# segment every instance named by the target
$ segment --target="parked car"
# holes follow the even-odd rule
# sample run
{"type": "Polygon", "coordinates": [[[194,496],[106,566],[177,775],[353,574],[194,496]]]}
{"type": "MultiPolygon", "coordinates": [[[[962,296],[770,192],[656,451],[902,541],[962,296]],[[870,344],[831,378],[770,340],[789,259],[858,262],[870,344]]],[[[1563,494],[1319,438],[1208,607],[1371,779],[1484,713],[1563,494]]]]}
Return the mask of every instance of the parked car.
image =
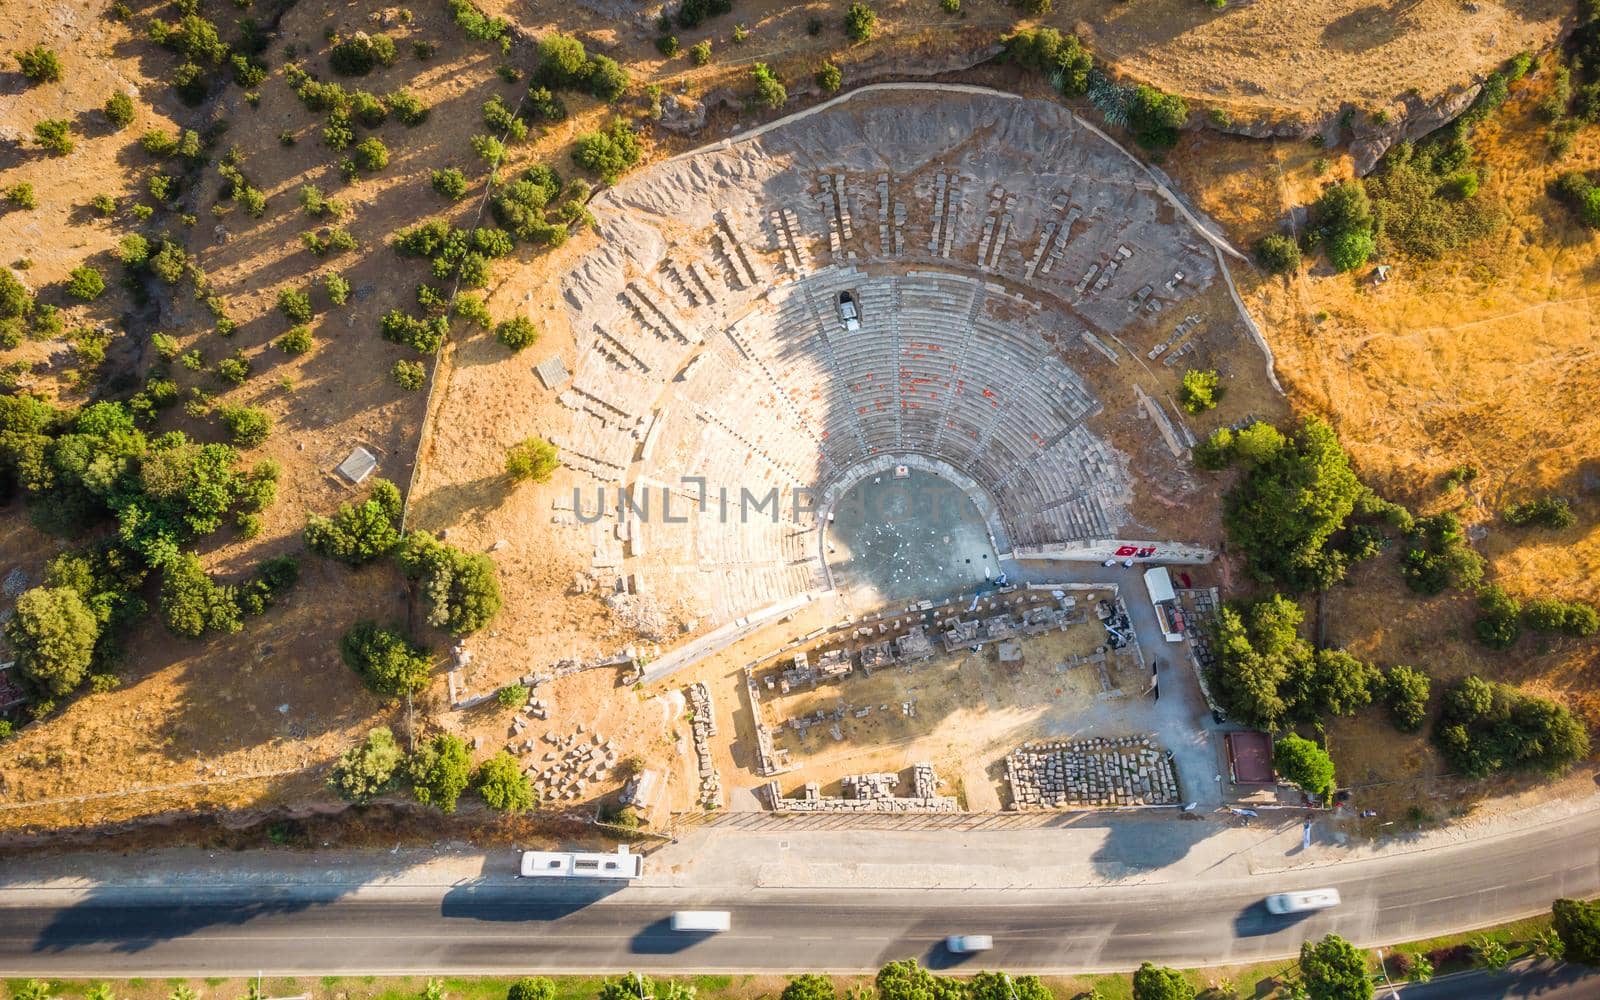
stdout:
{"type": "Polygon", "coordinates": [[[946,940],[947,950],[953,954],[968,954],[987,951],[993,949],[993,937],[988,935],[951,935],[946,940]]]}
{"type": "Polygon", "coordinates": [[[1337,889],[1327,888],[1275,894],[1267,897],[1265,901],[1266,908],[1273,914],[1291,914],[1331,908],[1340,904],[1341,898],[1337,889]]]}

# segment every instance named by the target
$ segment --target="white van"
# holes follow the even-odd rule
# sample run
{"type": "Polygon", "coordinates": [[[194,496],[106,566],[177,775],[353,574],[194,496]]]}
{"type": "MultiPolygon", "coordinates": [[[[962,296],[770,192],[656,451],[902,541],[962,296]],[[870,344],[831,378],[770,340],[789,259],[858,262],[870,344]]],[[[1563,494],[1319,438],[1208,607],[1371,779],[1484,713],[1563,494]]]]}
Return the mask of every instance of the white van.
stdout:
{"type": "Polygon", "coordinates": [[[993,938],[989,935],[953,935],[946,938],[946,949],[953,954],[969,954],[988,951],[993,948],[993,938]]]}
{"type": "Polygon", "coordinates": [[[1267,897],[1265,901],[1266,908],[1273,914],[1289,914],[1313,911],[1329,908],[1339,905],[1341,901],[1340,893],[1336,889],[1328,888],[1275,894],[1267,897]]]}
{"type": "Polygon", "coordinates": [[[674,912],[670,921],[671,930],[675,932],[708,933],[717,933],[729,931],[731,924],[730,912],[724,911],[707,911],[687,910],[674,912]]]}

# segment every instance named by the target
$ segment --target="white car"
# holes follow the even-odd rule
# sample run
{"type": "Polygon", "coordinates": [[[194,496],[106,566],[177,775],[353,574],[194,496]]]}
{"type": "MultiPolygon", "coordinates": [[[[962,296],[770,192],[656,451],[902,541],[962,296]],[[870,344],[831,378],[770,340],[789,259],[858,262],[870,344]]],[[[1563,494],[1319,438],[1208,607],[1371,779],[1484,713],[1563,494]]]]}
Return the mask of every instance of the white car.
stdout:
{"type": "Polygon", "coordinates": [[[967,954],[987,951],[993,949],[993,938],[988,935],[952,935],[945,940],[947,950],[953,954],[967,954]]]}
{"type": "Polygon", "coordinates": [[[1266,908],[1273,914],[1289,914],[1314,911],[1330,908],[1340,904],[1341,900],[1340,893],[1336,889],[1328,888],[1275,894],[1267,897],[1265,901],[1266,908]]]}
{"type": "Polygon", "coordinates": [[[675,932],[708,934],[727,932],[731,926],[731,917],[728,911],[694,911],[687,910],[673,912],[670,922],[671,930],[675,932]]]}

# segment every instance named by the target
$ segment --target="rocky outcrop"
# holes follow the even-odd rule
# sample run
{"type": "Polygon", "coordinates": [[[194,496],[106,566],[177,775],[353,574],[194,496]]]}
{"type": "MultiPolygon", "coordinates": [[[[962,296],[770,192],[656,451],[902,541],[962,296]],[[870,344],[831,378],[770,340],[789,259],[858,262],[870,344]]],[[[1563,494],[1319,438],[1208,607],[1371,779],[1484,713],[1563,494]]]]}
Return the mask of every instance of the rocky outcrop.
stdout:
{"type": "Polygon", "coordinates": [[[1356,136],[1349,144],[1357,175],[1364,175],[1370,172],[1392,146],[1401,141],[1413,141],[1427,135],[1455,119],[1470,106],[1481,90],[1481,84],[1473,84],[1462,89],[1449,92],[1431,101],[1426,101],[1415,95],[1408,95],[1404,101],[1404,111],[1383,127],[1369,122],[1358,128],[1356,136]]]}

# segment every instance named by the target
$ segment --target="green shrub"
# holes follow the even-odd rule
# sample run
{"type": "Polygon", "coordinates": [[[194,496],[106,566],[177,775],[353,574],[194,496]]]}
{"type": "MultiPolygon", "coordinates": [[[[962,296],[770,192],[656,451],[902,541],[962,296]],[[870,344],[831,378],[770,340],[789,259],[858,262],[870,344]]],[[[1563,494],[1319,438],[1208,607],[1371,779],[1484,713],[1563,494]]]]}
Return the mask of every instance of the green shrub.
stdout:
{"type": "Polygon", "coordinates": [[[114,214],[117,209],[117,203],[115,199],[108,195],[102,193],[91,197],[90,205],[99,216],[108,217],[114,214]]]}
{"type": "Polygon", "coordinates": [[[228,434],[232,444],[240,448],[252,448],[264,443],[272,430],[272,420],[265,410],[256,407],[242,406],[223,406],[219,412],[219,416],[228,434]]]}
{"type": "Polygon", "coordinates": [[[345,632],[340,641],[341,656],[346,665],[358,675],[369,690],[386,697],[398,697],[419,692],[428,685],[431,672],[431,657],[426,650],[411,643],[399,632],[381,627],[371,621],[361,621],[345,632]]]}
{"type": "Polygon", "coordinates": [[[522,771],[520,761],[508,752],[503,750],[482,763],[476,772],[476,781],[478,794],[490,808],[498,812],[513,813],[525,812],[534,807],[537,800],[530,778],[522,771]]]}
{"type": "Polygon", "coordinates": [[[624,94],[630,83],[629,75],[616,61],[606,56],[595,56],[590,60],[587,81],[587,89],[596,98],[613,104],[624,94]]]}
{"type": "Polygon", "coordinates": [[[496,339],[512,351],[520,351],[532,345],[538,340],[540,330],[525,316],[519,315],[497,324],[495,329],[496,339]]]}
{"type": "Polygon", "coordinates": [[[589,59],[582,43],[574,36],[551,32],[538,42],[538,66],[536,77],[543,84],[553,89],[569,89],[581,87],[587,83],[590,70],[589,59]]]}
{"type": "Polygon", "coordinates": [[[342,306],[346,304],[352,287],[349,282],[336,272],[329,272],[324,276],[323,285],[331,304],[335,306],[342,306]]]}
{"type": "Polygon", "coordinates": [[[448,7],[456,24],[471,37],[483,41],[497,42],[502,53],[509,51],[510,40],[509,35],[510,27],[509,22],[501,18],[487,16],[468,0],[449,0],[448,7]]]}
{"type": "Polygon", "coordinates": [[[34,138],[40,147],[55,156],[64,156],[70,154],[75,147],[70,135],[71,123],[66,119],[48,119],[35,124],[33,131],[34,138]]]}
{"type": "Polygon", "coordinates": [[[1330,933],[1319,942],[1306,941],[1302,944],[1299,959],[1300,977],[1307,994],[1316,1000],[1331,1000],[1347,998],[1369,1000],[1373,992],[1368,972],[1366,954],[1338,936],[1330,933]]]}
{"type": "Polygon", "coordinates": [[[36,207],[37,203],[35,191],[32,184],[28,182],[20,182],[6,190],[4,196],[6,201],[17,209],[30,210],[36,207]]]}
{"type": "Polygon", "coordinates": [[[427,375],[425,366],[420,362],[401,360],[395,363],[391,370],[391,376],[396,385],[409,391],[421,389],[426,382],[427,375]]]}
{"type": "Polygon", "coordinates": [[[1301,262],[1300,248],[1290,236],[1279,234],[1270,234],[1257,242],[1255,249],[1256,258],[1262,267],[1270,273],[1282,275],[1298,272],[1301,262]]]}
{"type": "Polygon", "coordinates": [[[1491,585],[1483,588],[1478,597],[1480,613],[1474,624],[1474,633],[1481,644],[1494,650],[1505,650],[1514,645],[1520,634],[1519,615],[1521,610],[1519,602],[1498,586],[1491,585]]]}
{"type": "Polygon", "coordinates": [[[862,2],[852,2],[847,10],[844,19],[844,32],[852,42],[861,43],[868,41],[873,37],[877,26],[877,16],[873,8],[862,2]]]}
{"type": "Polygon", "coordinates": [[[1128,101],[1127,120],[1136,142],[1147,149],[1168,149],[1177,144],[1179,132],[1187,120],[1189,113],[1187,103],[1178,95],[1163,92],[1147,85],[1138,85],[1128,101]]]}
{"type": "Polygon", "coordinates": [[[572,156],[575,163],[581,168],[599,177],[606,183],[613,183],[624,173],[638,163],[642,155],[642,147],[636,135],[625,120],[616,117],[605,130],[585,133],[578,137],[572,156]]]}
{"type": "Polygon", "coordinates": [[[52,51],[39,44],[32,48],[13,53],[22,74],[32,85],[61,81],[62,76],[62,67],[59,57],[52,51]]]}
{"type": "Polygon", "coordinates": [[[1523,622],[1532,630],[1542,632],[1558,632],[1574,637],[1582,638],[1594,635],[1600,627],[1600,614],[1592,605],[1579,601],[1570,602],[1552,598],[1538,598],[1528,601],[1523,610],[1523,622]]]}
{"type": "Polygon", "coordinates": [[[92,266],[85,264],[75,268],[70,272],[65,288],[66,294],[83,301],[93,301],[103,293],[105,288],[104,278],[100,272],[92,266]]]}
{"type": "Polygon", "coordinates": [[[370,731],[363,742],[351,748],[341,755],[332,767],[328,781],[329,788],[342,798],[353,803],[364,804],[393,788],[404,759],[403,752],[396,742],[390,729],[380,726],[370,731]]]}
{"type": "Polygon", "coordinates": [[[524,977],[513,982],[508,989],[506,1000],[556,1000],[556,990],[555,985],[550,979],[542,977],[524,977]]]}
{"type": "Polygon", "coordinates": [[[1041,27],[1020,30],[1002,39],[1007,59],[1027,69],[1046,75],[1064,96],[1072,97],[1081,96],[1087,92],[1089,75],[1093,67],[1093,59],[1073,34],[1063,35],[1054,28],[1041,27]]]}
{"type": "Polygon", "coordinates": [[[689,48],[688,53],[691,63],[699,68],[708,65],[712,59],[712,48],[709,40],[702,40],[689,48]]]}
{"type": "Polygon", "coordinates": [[[237,351],[235,354],[218,362],[216,371],[218,376],[224,380],[236,386],[241,385],[248,379],[252,369],[251,362],[237,351]]]}
{"type": "Polygon", "coordinates": [[[341,506],[332,519],[310,514],[304,534],[306,546],[314,552],[358,567],[388,554],[399,544],[399,521],[402,509],[402,501],[398,488],[387,480],[375,479],[368,499],[358,504],[341,506]]]}
{"type": "Polygon", "coordinates": [[[1552,906],[1553,918],[1553,930],[1561,943],[1565,960],[1592,966],[1600,965],[1600,901],[1587,901],[1563,898],[1555,901],[1552,906]]]}
{"type": "Polygon", "coordinates": [[[288,288],[280,290],[277,300],[279,310],[291,323],[307,323],[311,321],[314,315],[309,295],[304,292],[288,288]]]}
{"type": "Polygon", "coordinates": [[[397,56],[395,43],[387,34],[368,35],[362,31],[348,37],[338,39],[332,47],[329,54],[330,65],[335,72],[344,75],[365,75],[380,66],[392,66],[397,56]]]}
{"type": "Polygon", "coordinates": [[[1477,585],[1483,575],[1483,559],[1468,545],[1455,514],[1447,512],[1417,519],[1406,538],[1407,547],[1401,558],[1402,576],[1414,591],[1425,594],[1436,594],[1450,587],[1469,588],[1477,585]]]}
{"type": "Polygon", "coordinates": [[[529,688],[519,684],[502,686],[496,693],[496,701],[499,706],[505,709],[515,709],[523,705],[528,696],[529,688]]]}
{"type": "Polygon", "coordinates": [[[387,118],[390,109],[374,95],[363,90],[351,94],[348,111],[356,120],[369,129],[380,127],[387,118]]]}
{"type": "Polygon", "coordinates": [[[471,136],[470,143],[474,152],[493,170],[497,169],[507,156],[506,146],[495,136],[483,134],[471,136]]]}
{"type": "Polygon", "coordinates": [[[679,26],[688,29],[696,28],[708,18],[729,13],[733,8],[732,0],[682,0],[676,15],[676,20],[679,26]]]}
{"type": "Polygon", "coordinates": [[[115,128],[120,130],[131,124],[135,116],[135,108],[131,98],[124,92],[119,91],[114,93],[105,103],[102,110],[109,123],[115,128]]]}
{"type": "Polygon", "coordinates": [[[526,137],[527,131],[525,123],[513,113],[512,109],[498,95],[494,95],[482,106],[482,116],[485,124],[491,131],[502,133],[512,142],[522,142],[526,137]]]}
{"type": "Polygon", "coordinates": [[[431,177],[431,184],[434,191],[439,194],[452,200],[458,200],[465,195],[468,188],[468,182],[459,169],[452,167],[439,170],[433,170],[431,177]]]}
{"type": "Polygon", "coordinates": [[[386,146],[378,138],[368,138],[355,146],[351,152],[351,158],[359,169],[368,172],[376,172],[387,166],[389,155],[386,146]]]}
{"type": "Polygon", "coordinates": [[[1194,1000],[1197,991],[1181,971],[1145,962],[1133,973],[1132,988],[1134,1000],[1194,1000]]]}
{"type": "Polygon", "coordinates": [[[1373,230],[1375,224],[1370,200],[1362,183],[1357,180],[1349,180],[1328,187],[1312,206],[1310,216],[1312,225],[1322,241],[1330,261],[1341,273],[1365,265],[1375,249],[1373,230]]]}
{"type": "Polygon", "coordinates": [[[1533,500],[1510,504],[1501,514],[1507,523],[1514,526],[1533,526],[1554,530],[1563,530],[1574,525],[1577,519],[1566,498],[1553,496],[1544,496],[1533,500]]]}
{"type": "Polygon", "coordinates": [[[1214,408],[1224,393],[1218,372],[1211,370],[1201,371],[1190,368],[1183,376],[1179,393],[1179,402],[1189,414],[1196,414],[1214,408]]]}
{"type": "Polygon", "coordinates": [[[304,323],[292,327],[276,340],[276,346],[285,353],[291,355],[301,355],[310,351],[313,345],[313,337],[310,327],[304,323]]]}
{"type": "Polygon", "coordinates": [[[676,35],[660,35],[655,42],[658,52],[666,58],[673,58],[680,52],[680,42],[676,35]]]}
{"type": "Polygon", "coordinates": [[[386,94],[382,99],[392,114],[406,127],[414,127],[423,123],[427,118],[428,110],[418,98],[403,89],[386,94]]]}
{"type": "Polygon", "coordinates": [[[766,63],[757,62],[752,65],[751,76],[754,86],[754,99],[757,104],[773,110],[781,108],[787,102],[787,91],[783,84],[768,67],[766,63]]]}
{"type": "Polygon", "coordinates": [[[556,447],[542,438],[532,437],[519,442],[509,450],[506,459],[506,472],[515,483],[530,480],[541,483],[547,482],[555,470],[560,464],[556,447]]]}
{"type": "Polygon", "coordinates": [[[825,93],[833,93],[838,91],[842,84],[842,74],[840,69],[830,61],[825,60],[818,68],[815,74],[815,81],[820,89],[825,93]]]}

